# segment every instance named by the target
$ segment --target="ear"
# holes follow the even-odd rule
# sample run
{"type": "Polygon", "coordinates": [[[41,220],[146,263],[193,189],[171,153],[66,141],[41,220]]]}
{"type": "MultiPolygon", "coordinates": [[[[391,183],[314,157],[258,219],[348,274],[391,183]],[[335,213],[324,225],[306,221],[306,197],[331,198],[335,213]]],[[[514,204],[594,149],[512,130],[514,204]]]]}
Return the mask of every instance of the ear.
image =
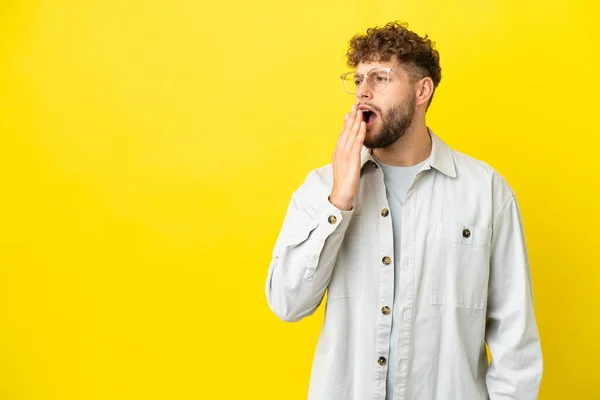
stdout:
{"type": "Polygon", "coordinates": [[[434,85],[432,79],[429,77],[424,77],[416,83],[417,85],[415,93],[416,95],[416,104],[419,105],[423,104],[427,105],[434,91],[434,85]]]}

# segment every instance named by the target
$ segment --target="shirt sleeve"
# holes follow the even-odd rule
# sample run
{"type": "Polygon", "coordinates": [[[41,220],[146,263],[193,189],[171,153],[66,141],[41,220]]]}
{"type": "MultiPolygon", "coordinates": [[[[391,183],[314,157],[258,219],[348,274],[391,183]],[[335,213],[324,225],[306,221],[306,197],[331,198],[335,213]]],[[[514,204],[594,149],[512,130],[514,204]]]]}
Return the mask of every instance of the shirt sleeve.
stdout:
{"type": "Polygon", "coordinates": [[[344,234],[354,210],[342,211],[329,202],[329,191],[319,190],[310,196],[305,196],[311,180],[307,180],[302,188],[293,194],[281,229],[273,251],[266,282],[266,294],[269,307],[280,318],[285,321],[297,321],[313,313],[319,306],[330,281],[337,254],[342,242],[344,234]]]}
{"type": "Polygon", "coordinates": [[[543,368],[540,340],[534,314],[533,298],[530,271],[524,232],[518,204],[514,194],[506,203],[494,222],[491,253],[490,275],[488,293],[487,319],[485,339],[493,357],[487,373],[486,380],[490,400],[532,400],[537,399],[543,368]]]}

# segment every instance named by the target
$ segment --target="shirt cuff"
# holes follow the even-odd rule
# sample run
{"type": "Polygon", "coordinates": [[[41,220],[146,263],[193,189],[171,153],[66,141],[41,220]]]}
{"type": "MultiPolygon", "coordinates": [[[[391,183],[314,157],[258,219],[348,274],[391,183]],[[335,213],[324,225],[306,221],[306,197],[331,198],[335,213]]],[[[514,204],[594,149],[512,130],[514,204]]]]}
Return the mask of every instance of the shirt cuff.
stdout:
{"type": "Polygon", "coordinates": [[[330,202],[328,196],[321,197],[315,203],[309,205],[314,218],[318,221],[320,234],[318,235],[325,238],[334,232],[339,233],[344,233],[354,212],[354,206],[351,210],[345,211],[339,209],[330,202]]]}

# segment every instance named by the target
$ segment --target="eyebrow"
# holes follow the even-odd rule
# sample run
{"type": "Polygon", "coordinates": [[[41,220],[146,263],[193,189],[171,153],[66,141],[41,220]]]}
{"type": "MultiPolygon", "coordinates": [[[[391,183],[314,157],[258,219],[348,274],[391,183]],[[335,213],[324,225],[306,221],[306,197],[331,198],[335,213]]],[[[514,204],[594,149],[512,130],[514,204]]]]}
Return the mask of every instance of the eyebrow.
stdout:
{"type": "Polygon", "coordinates": [[[385,67],[381,66],[379,67],[375,67],[371,68],[364,73],[358,72],[360,71],[355,71],[355,74],[359,74],[363,75],[366,74],[375,69],[388,69],[386,68],[396,69],[396,67],[385,67]]]}

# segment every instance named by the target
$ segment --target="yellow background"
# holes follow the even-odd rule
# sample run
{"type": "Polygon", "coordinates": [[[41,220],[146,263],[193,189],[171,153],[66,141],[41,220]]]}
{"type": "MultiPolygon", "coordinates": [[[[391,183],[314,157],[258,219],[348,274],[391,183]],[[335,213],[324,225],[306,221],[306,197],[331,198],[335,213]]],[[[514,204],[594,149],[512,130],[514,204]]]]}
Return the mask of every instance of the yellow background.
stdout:
{"type": "Polygon", "coordinates": [[[292,191],[300,185],[309,170],[329,163],[342,120],[353,99],[343,92],[338,76],[347,70],[343,56],[351,35],[396,19],[408,21],[412,29],[437,41],[444,76],[429,113],[429,126],[453,147],[490,163],[511,182],[521,204],[530,253],[536,311],[546,361],[540,400],[600,399],[597,362],[600,352],[598,236],[598,62],[598,7],[593,0],[515,1],[447,0],[355,2],[309,0],[290,3],[277,0],[219,2],[154,0],[150,1],[1,0],[0,5],[0,109],[1,225],[0,242],[0,400],[142,399],[304,399],[323,312],[294,325],[279,321],[268,309],[263,287],[271,254],[292,191]]]}

